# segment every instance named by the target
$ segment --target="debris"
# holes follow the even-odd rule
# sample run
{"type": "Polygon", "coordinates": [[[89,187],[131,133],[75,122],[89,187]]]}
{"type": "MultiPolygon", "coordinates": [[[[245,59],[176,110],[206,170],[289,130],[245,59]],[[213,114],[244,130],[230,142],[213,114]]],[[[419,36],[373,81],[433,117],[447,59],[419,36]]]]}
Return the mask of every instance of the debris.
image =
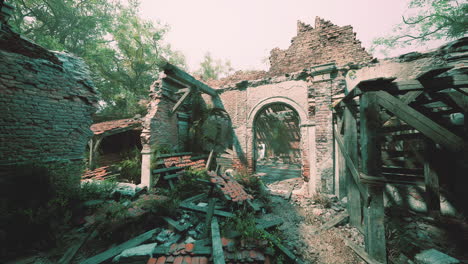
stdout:
{"type": "Polygon", "coordinates": [[[115,256],[125,250],[139,245],[144,242],[148,240],[156,233],[157,229],[153,229],[136,237],[108,250],[90,258],[80,263],[83,264],[96,264],[101,263],[115,256]]]}
{"type": "Polygon", "coordinates": [[[182,226],[172,219],[168,217],[163,217],[164,220],[171,226],[177,230],[177,231],[182,232],[188,229],[190,225],[189,223],[186,224],[182,226]]]}
{"type": "Polygon", "coordinates": [[[366,253],[364,249],[351,241],[345,238],[343,238],[344,241],[347,246],[349,247],[359,256],[365,261],[370,264],[382,264],[382,263],[375,260],[370,256],[366,253]]]}
{"type": "Polygon", "coordinates": [[[222,247],[222,242],[221,240],[219,227],[217,218],[215,217],[214,217],[211,222],[211,233],[212,239],[213,253],[212,255],[214,264],[225,264],[224,253],[222,247]]]}
{"type": "MultiPolygon", "coordinates": [[[[295,262],[293,263],[303,264],[304,262],[297,257],[287,248],[275,239],[273,239],[269,240],[289,258],[295,262]]],[[[264,230],[261,230],[261,231],[267,238],[271,238],[272,236],[271,234],[264,230]]]]}
{"type": "Polygon", "coordinates": [[[97,234],[97,230],[96,232],[97,225],[95,225],[95,226],[91,228],[87,234],[80,240],[68,249],[66,252],[58,262],[58,264],[65,264],[70,263],[78,251],[87,240],[94,238],[97,234]]]}
{"type": "Polygon", "coordinates": [[[157,243],[152,243],[150,244],[146,244],[131,248],[125,250],[121,253],[115,257],[114,257],[112,261],[122,263],[127,262],[142,261],[142,262],[147,259],[151,256],[154,250],[157,245],[157,243]]]}
{"type": "Polygon", "coordinates": [[[415,260],[414,258],[416,264],[455,264],[460,263],[460,261],[435,249],[428,249],[430,250],[425,250],[415,256],[415,260]]]}
{"type": "Polygon", "coordinates": [[[329,229],[341,223],[349,218],[349,214],[346,212],[344,212],[337,215],[332,219],[326,223],[321,226],[316,232],[315,230],[315,234],[317,234],[324,231],[329,229]]]}
{"type": "MultiPolygon", "coordinates": [[[[185,209],[194,211],[198,212],[207,213],[208,209],[209,208],[203,207],[201,207],[194,205],[182,203],[181,202],[180,207],[185,209]]],[[[214,215],[225,217],[233,217],[234,215],[234,214],[227,212],[219,210],[214,210],[214,215]]]]}

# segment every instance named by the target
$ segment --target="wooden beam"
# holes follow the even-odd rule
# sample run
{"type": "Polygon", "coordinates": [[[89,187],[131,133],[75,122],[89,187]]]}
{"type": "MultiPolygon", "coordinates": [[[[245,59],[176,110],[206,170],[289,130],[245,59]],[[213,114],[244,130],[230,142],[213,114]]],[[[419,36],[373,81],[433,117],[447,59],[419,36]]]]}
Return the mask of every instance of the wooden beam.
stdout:
{"type": "MultiPolygon", "coordinates": [[[[381,157],[380,144],[378,130],[381,126],[380,121],[380,108],[378,102],[378,96],[377,92],[367,92],[362,95],[360,99],[360,131],[362,166],[363,173],[367,175],[380,175],[381,165],[381,157]]],[[[366,252],[375,259],[383,263],[387,263],[385,229],[385,220],[383,192],[383,185],[368,185],[369,200],[364,208],[365,240],[366,252]]]]}
{"type": "Polygon", "coordinates": [[[189,86],[194,87],[205,93],[210,95],[211,96],[218,96],[216,90],[212,88],[200,81],[196,79],[192,76],[184,71],[173,65],[168,62],[161,64],[160,68],[164,70],[165,74],[189,86]]]}
{"type": "MultiPolygon", "coordinates": [[[[352,180],[353,178],[353,174],[349,168],[346,171],[347,184],[346,186],[348,197],[348,203],[347,205],[350,216],[350,224],[354,226],[362,226],[362,207],[361,198],[358,187],[358,183],[352,180]]],[[[358,164],[359,160],[358,151],[358,140],[357,123],[356,119],[347,106],[344,113],[344,132],[345,130],[344,140],[346,152],[351,160],[352,164],[358,164]]]]}
{"type": "Polygon", "coordinates": [[[428,140],[425,140],[425,150],[424,171],[425,187],[426,201],[427,209],[428,213],[435,215],[440,215],[440,201],[439,182],[439,178],[434,168],[434,164],[435,160],[433,158],[436,150],[434,144],[428,140]]]}
{"type": "Polygon", "coordinates": [[[359,191],[363,197],[367,197],[367,192],[364,187],[360,184],[359,180],[360,174],[357,168],[352,161],[351,157],[349,155],[345,150],[345,146],[343,140],[339,134],[335,131],[334,130],[335,136],[336,142],[337,142],[344,157],[345,157],[346,163],[347,168],[349,169],[352,175],[353,180],[357,183],[359,191]]]}
{"type": "Polygon", "coordinates": [[[157,230],[153,229],[134,238],[126,242],[121,244],[95,256],[88,259],[80,263],[81,264],[98,264],[103,262],[119,254],[126,249],[138,246],[148,240],[155,234],[157,230]]]}
{"type": "MultiPolygon", "coordinates": [[[[208,212],[208,208],[206,207],[201,207],[194,205],[182,203],[181,202],[180,207],[181,207],[188,210],[204,213],[206,214],[208,212]]],[[[214,215],[225,217],[234,217],[234,213],[233,215],[232,213],[218,210],[214,210],[214,215]]]]}
{"type": "MultiPolygon", "coordinates": [[[[337,173],[338,179],[338,185],[337,190],[338,194],[337,194],[339,199],[341,199],[347,196],[347,184],[348,184],[346,180],[346,162],[343,154],[336,141],[336,136],[334,136],[335,140],[334,142],[335,158],[335,172],[337,173]]],[[[337,126],[335,123],[335,127],[334,132],[336,131],[338,132],[337,126]]]]}
{"type": "Polygon", "coordinates": [[[397,117],[413,127],[434,141],[444,146],[453,151],[459,151],[463,148],[464,140],[433,121],[429,118],[420,113],[385,91],[379,91],[375,92],[378,97],[378,103],[387,110],[393,113],[397,117]]]}
{"type": "Polygon", "coordinates": [[[175,113],[178,109],[188,97],[190,95],[191,91],[192,90],[189,90],[185,92],[179,100],[174,106],[171,113],[175,113]]]}
{"type": "Polygon", "coordinates": [[[350,247],[355,253],[367,263],[370,264],[381,264],[383,263],[376,260],[367,254],[364,249],[359,246],[350,240],[346,238],[343,237],[344,242],[346,246],[350,247]]]}
{"type": "Polygon", "coordinates": [[[347,212],[342,212],[324,224],[320,226],[320,228],[314,232],[314,234],[318,234],[329,229],[334,227],[342,223],[348,219],[349,215],[347,212]]]}
{"type": "Polygon", "coordinates": [[[223,253],[222,244],[218,221],[216,217],[214,217],[211,222],[211,229],[212,245],[213,249],[212,252],[212,256],[214,264],[225,264],[224,251],[223,253]]]}

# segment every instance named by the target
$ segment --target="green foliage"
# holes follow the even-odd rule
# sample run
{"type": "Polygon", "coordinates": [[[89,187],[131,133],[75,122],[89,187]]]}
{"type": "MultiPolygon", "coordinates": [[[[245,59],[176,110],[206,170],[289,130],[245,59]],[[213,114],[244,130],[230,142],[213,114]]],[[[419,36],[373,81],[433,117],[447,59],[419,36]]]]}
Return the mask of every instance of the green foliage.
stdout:
{"type": "Polygon", "coordinates": [[[23,251],[33,249],[45,249],[49,246],[53,246],[59,234],[67,227],[72,216],[72,210],[75,204],[77,196],[77,192],[70,191],[66,192],[59,189],[62,185],[56,185],[54,180],[61,176],[64,182],[72,177],[68,177],[60,173],[74,172],[73,170],[61,169],[63,165],[71,165],[66,163],[55,163],[57,164],[34,162],[36,163],[18,165],[6,168],[10,173],[1,177],[0,192],[0,224],[2,227],[2,235],[1,239],[9,242],[3,245],[5,250],[1,253],[14,254],[18,250],[23,251]]]}
{"type": "Polygon", "coordinates": [[[198,180],[209,180],[209,176],[205,169],[187,169],[180,179],[176,181],[175,186],[173,190],[168,190],[167,195],[172,199],[183,200],[201,193],[207,192],[209,187],[208,183],[198,180]]]}
{"type": "Polygon", "coordinates": [[[233,71],[230,61],[226,61],[224,62],[220,60],[216,60],[212,58],[210,52],[206,53],[203,60],[200,65],[200,69],[194,73],[200,76],[201,76],[202,80],[216,80],[223,76],[225,76],[229,74],[233,71]]]}
{"type": "Polygon", "coordinates": [[[313,200],[318,204],[322,205],[325,208],[330,208],[332,204],[332,200],[325,194],[324,194],[317,192],[313,194],[312,199],[313,200]]]}
{"type": "Polygon", "coordinates": [[[94,181],[86,182],[81,185],[80,197],[82,201],[101,199],[108,199],[112,191],[116,188],[117,182],[113,181],[103,180],[105,181],[94,181]]]}
{"type": "Polygon", "coordinates": [[[413,14],[405,18],[403,15],[403,22],[395,26],[393,34],[389,36],[376,38],[373,42],[371,50],[375,51],[380,47],[384,53],[385,49],[393,48],[398,48],[405,47],[414,43],[419,44],[427,43],[428,41],[442,39],[449,40],[459,38],[467,35],[468,25],[468,4],[454,0],[412,0],[409,4],[409,10],[413,14]]]}
{"type": "Polygon", "coordinates": [[[118,165],[121,169],[120,171],[120,175],[117,180],[124,180],[137,184],[139,184],[141,179],[141,154],[139,149],[135,148],[127,153],[125,153],[126,159],[120,162],[118,165]]]}
{"type": "Polygon", "coordinates": [[[63,0],[21,0],[12,2],[15,9],[10,23],[16,31],[48,49],[71,52],[83,58],[89,66],[93,75],[93,80],[101,95],[102,103],[98,119],[102,121],[108,119],[128,118],[138,114],[144,114],[146,110],[145,105],[139,103],[141,99],[146,97],[151,83],[158,77],[157,65],[165,58],[170,62],[183,68],[186,64],[183,55],[172,50],[170,46],[162,44],[161,41],[168,30],[167,26],[145,20],[139,17],[139,2],[135,0],[126,1],[120,0],[89,0],[85,1],[63,0]]]}

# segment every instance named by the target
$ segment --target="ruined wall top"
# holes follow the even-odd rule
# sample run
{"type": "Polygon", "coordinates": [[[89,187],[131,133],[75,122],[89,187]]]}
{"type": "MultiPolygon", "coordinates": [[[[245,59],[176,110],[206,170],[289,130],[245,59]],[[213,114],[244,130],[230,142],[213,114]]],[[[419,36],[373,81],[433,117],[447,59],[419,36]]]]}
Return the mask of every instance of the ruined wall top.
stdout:
{"type": "Polygon", "coordinates": [[[341,27],[333,24],[316,16],[315,24],[315,28],[300,21],[297,22],[297,35],[292,39],[290,47],[284,51],[278,48],[271,50],[269,75],[274,76],[297,71],[316,65],[334,62],[339,66],[349,63],[355,63],[368,62],[372,60],[372,56],[364,50],[360,41],[356,39],[356,35],[350,25],[341,27]]]}

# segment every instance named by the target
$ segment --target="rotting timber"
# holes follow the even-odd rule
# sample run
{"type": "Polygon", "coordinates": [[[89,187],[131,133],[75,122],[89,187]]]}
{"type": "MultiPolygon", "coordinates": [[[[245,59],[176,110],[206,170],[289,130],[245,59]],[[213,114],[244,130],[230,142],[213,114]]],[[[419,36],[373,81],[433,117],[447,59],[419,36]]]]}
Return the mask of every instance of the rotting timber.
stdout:
{"type": "Polygon", "coordinates": [[[375,78],[361,81],[341,100],[334,104],[334,126],[335,150],[344,167],[336,168],[339,174],[340,190],[346,190],[348,199],[348,210],[350,217],[350,223],[359,228],[365,236],[365,248],[368,255],[379,263],[387,263],[387,256],[385,230],[384,195],[386,187],[395,185],[399,186],[424,185],[426,210],[429,215],[441,215],[441,199],[439,181],[450,182],[454,198],[453,202],[459,205],[461,211],[466,211],[466,192],[460,191],[461,186],[466,186],[466,172],[468,123],[466,117],[468,109],[468,78],[466,66],[454,63],[445,67],[435,67],[421,73],[413,80],[395,81],[396,77],[375,78]],[[465,115],[464,123],[457,122],[454,117],[465,115]],[[448,160],[452,161],[450,165],[441,163],[448,160]]]}

